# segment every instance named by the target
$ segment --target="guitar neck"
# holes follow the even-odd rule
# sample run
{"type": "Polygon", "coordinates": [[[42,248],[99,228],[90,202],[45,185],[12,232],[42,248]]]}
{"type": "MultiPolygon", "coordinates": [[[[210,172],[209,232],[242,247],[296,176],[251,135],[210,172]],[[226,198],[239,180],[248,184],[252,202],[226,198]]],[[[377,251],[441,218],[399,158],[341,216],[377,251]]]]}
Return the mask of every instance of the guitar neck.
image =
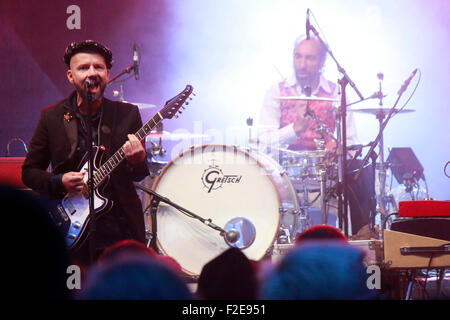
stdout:
{"type": "MultiPolygon", "coordinates": [[[[96,189],[104,179],[109,176],[114,169],[118,167],[118,165],[122,162],[125,157],[125,152],[123,151],[123,147],[121,147],[94,173],[94,185],[96,189]]],[[[154,116],[135,133],[136,137],[141,141],[155,128],[157,124],[163,120],[163,118],[159,112],[154,116]]]]}

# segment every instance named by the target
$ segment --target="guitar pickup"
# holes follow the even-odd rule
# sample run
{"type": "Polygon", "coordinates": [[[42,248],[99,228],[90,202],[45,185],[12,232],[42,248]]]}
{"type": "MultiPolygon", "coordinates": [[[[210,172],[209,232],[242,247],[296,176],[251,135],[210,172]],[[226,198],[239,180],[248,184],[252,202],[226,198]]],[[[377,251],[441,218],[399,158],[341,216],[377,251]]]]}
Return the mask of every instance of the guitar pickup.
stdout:
{"type": "Polygon", "coordinates": [[[64,199],[63,201],[64,207],[68,212],[71,216],[72,215],[76,212],[76,210],[69,199],[64,199]]]}

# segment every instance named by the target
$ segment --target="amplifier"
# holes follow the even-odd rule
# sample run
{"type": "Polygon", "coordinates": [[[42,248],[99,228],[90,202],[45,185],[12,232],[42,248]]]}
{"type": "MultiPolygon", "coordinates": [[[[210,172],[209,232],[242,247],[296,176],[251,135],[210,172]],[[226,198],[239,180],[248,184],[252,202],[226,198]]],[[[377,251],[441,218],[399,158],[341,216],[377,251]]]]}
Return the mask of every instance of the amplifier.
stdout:
{"type": "Polygon", "coordinates": [[[29,189],[22,183],[22,168],[25,157],[0,157],[0,184],[9,186],[20,189],[29,189]]]}
{"type": "Polygon", "coordinates": [[[391,224],[390,230],[401,232],[408,233],[420,236],[444,240],[450,243],[450,218],[444,217],[419,217],[415,218],[399,218],[394,220],[391,224]]]}
{"type": "Polygon", "coordinates": [[[450,268],[450,241],[421,236],[414,234],[407,233],[390,230],[384,230],[384,268],[389,269],[399,268],[397,269],[426,268],[450,268]]]}

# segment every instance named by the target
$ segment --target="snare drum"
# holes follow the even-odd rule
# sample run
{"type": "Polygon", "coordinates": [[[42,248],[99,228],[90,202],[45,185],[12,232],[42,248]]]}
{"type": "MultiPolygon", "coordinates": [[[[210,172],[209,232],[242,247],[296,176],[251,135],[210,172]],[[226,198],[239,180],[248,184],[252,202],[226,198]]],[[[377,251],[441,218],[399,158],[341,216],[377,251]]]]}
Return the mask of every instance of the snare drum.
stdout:
{"type": "Polygon", "coordinates": [[[297,182],[310,181],[318,181],[322,170],[324,170],[326,163],[326,150],[318,150],[316,151],[293,151],[289,153],[282,152],[280,156],[280,163],[290,177],[297,182]]]}
{"type": "MultiPolygon", "coordinates": [[[[211,219],[212,223],[224,229],[226,225],[238,218],[243,218],[254,226],[255,238],[251,245],[241,250],[249,259],[257,261],[264,257],[276,238],[280,224],[280,208],[287,207],[281,211],[293,212],[298,209],[295,193],[287,177],[283,175],[278,164],[268,157],[259,153],[249,153],[236,147],[221,145],[194,146],[180,154],[165,166],[153,186],[153,190],[182,207],[205,219],[211,219]]],[[[163,253],[176,259],[186,273],[198,276],[205,264],[229,248],[229,246],[219,232],[197,220],[182,213],[164,203],[160,203],[156,211],[157,231],[157,246],[163,253]]]]}

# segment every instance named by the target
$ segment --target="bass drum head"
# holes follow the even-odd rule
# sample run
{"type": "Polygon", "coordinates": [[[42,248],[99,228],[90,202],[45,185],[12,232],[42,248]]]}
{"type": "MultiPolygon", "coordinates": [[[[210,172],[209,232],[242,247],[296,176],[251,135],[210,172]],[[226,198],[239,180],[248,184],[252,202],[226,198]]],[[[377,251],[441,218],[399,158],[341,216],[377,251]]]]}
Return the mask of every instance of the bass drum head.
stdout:
{"type": "MultiPolygon", "coordinates": [[[[276,185],[271,177],[271,173],[258,161],[257,155],[250,154],[236,147],[221,145],[208,145],[189,148],[166,165],[153,186],[153,190],[180,206],[205,219],[211,219],[211,222],[223,229],[234,218],[241,217],[251,222],[257,232],[253,243],[241,251],[251,260],[260,260],[271,246],[276,236],[280,222],[279,211],[280,202],[276,185]]],[[[176,259],[186,273],[198,276],[205,264],[229,248],[220,232],[162,202],[157,208],[157,244],[162,253],[176,259]]]]}

